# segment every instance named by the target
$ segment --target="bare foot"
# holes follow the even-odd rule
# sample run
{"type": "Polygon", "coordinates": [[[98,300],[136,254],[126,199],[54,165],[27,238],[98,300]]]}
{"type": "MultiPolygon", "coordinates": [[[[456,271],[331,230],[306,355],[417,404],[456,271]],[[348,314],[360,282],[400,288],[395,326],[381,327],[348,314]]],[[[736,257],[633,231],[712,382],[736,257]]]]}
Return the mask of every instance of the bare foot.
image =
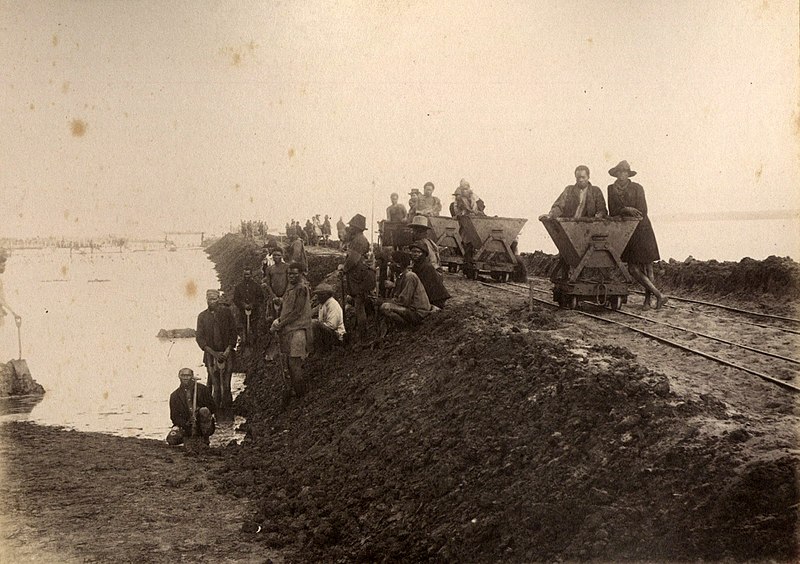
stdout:
{"type": "Polygon", "coordinates": [[[661,297],[657,298],[656,309],[660,309],[668,302],[668,298],[667,297],[662,295],[661,297]]]}

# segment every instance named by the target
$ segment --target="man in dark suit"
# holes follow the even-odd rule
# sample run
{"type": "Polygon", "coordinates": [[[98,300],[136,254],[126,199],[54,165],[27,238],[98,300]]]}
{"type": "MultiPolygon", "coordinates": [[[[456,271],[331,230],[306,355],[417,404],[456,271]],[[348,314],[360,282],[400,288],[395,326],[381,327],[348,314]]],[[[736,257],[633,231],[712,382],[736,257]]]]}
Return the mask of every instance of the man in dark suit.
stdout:
{"type": "Polygon", "coordinates": [[[169,400],[170,410],[170,415],[173,427],[166,439],[170,445],[182,444],[187,437],[195,436],[200,437],[208,445],[209,437],[215,430],[214,414],[216,410],[216,405],[207,387],[197,382],[192,369],[188,368],[181,368],[178,374],[181,384],[170,396],[169,400]]]}
{"type": "Polygon", "coordinates": [[[576,183],[566,187],[552,206],[548,216],[552,218],[559,217],[579,218],[590,217],[602,218],[607,216],[608,212],[602,190],[589,182],[590,171],[586,165],[579,165],[575,170],[576,183]]]}

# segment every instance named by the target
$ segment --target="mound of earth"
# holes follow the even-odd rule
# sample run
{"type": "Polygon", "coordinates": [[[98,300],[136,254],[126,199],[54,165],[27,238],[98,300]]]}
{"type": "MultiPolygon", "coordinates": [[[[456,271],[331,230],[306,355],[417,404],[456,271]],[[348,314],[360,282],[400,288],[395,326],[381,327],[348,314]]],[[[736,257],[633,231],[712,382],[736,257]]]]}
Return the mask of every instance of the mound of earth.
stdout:
{"type": "Polygon", "coordinates": [[[709,398],[694,401],[674,396],[666,378],[639,365],[623,347],[585,347],[555,342],[520,310],[503,317],[461,303],[438,314],[416,332],[395,334],[378,350],[356,354],[340,352],[308,361],[313,393],[283,411],[280,406],[281,383],[273,368],[252,376],[236,407],[248,417],[249,443],[228,450],[228,462],[218,477],[222,488],[256,499],[261,507],[252,519],[262,525],[267,546],[293,551],[300,560],[512,561],[579,560],[791,559],[796,553],[794,538],[796,491],[792,459],[777,456],[770,460],[748,460],[742,444],[749,436],[744,422],[724,437],[704,433],[705,426],[732,420],[723,403],[709,398]]]}
{"type": "Polygon", "coordinates": [[[0,362],[0,397],[4,397],[34,395],[44,395],[45,391],[43,387],[33,379],[28,368],[27,363],[23,360],[11,360],[4,364],[0,362]]]}
{"type": "MultiPolygon", "coordinates": [[[[205,249],[210,259],[214,263],[224,292],[232,294],[234,287],[241,281],[244,268],[249,267],[260,277],[261,262],[263,258],[263,252],[261,246],[253,240],[238,234],[227,234],[205,249]]],[[[343,254],[325,247],[307,247],[306,251],[309,258],[309,270],[307,278],[312,287],[319,283],[343,261],[343,254]]]]}
{"type": "Polygon", "coordinates": [[[550,310],[500,309],[476,295],[456,295],[443,311],[430,318],[416,331],[392,334],[376,350],[338,351],[306,361],[312,393],[285,409],[281,407],[282,381],[275,366],[254,355],[248,367],[247,388],[235,401],[237,411],[248,418],[246,443],[225,448],[226,463],[218,474],[219,489],[252,499],[258,508],[251,520],[261,525],[260,541],[304,561],[394,560],[415,561],[465,561],[769,559],[787,561],[797,558],[795,462],[787,447],[762,453],[751,445],[763,432],[748,416],[709,395],[678,395],[665,376],[646,368],[624,347],[555,339],[546,329],[558,324],[550,310]]]}

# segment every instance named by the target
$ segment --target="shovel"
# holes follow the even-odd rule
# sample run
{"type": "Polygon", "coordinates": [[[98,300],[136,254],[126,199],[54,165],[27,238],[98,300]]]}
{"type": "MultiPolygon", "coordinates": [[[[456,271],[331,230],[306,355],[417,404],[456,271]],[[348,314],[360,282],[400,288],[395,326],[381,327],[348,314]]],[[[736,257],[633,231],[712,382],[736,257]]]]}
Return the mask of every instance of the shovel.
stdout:
{"type": "Polygon", "coordinates": [[[15,316],[15,320],[16,326],[18,330],[18,360],[22,360],[21,337],[21,325],[22,321],[21,317],[17,316],[15,316]]]}
{"type": "Polygon", "coordinates": [[[249,343],[251,339],[250,316],[251,318],[252,309],[246,308],[245,307],[246,323],[246,338],[244,342],[249,343]]]}

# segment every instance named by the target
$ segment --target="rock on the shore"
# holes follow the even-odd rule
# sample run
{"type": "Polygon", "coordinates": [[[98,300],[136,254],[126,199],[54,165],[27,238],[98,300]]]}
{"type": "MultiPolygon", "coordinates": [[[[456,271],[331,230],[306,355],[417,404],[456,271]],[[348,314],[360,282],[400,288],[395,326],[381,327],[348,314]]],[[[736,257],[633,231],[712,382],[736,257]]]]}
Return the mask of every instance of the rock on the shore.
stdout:
{"type": "Polygon", "coordinates": [[[157,335],[157,338],[195,338],[196,334],[196,330],[189,328],[185,328],[181,329],[169,329],[171,330],[160,329],[157,335]]]}
{"type": "Polygon", "coordinates": [[[11,360],[4,364],[0,364],[0,397],[18,396],[27,395],[44,395],[45,389],[33,379],[27,366],[26,360],[11,360]]]}

